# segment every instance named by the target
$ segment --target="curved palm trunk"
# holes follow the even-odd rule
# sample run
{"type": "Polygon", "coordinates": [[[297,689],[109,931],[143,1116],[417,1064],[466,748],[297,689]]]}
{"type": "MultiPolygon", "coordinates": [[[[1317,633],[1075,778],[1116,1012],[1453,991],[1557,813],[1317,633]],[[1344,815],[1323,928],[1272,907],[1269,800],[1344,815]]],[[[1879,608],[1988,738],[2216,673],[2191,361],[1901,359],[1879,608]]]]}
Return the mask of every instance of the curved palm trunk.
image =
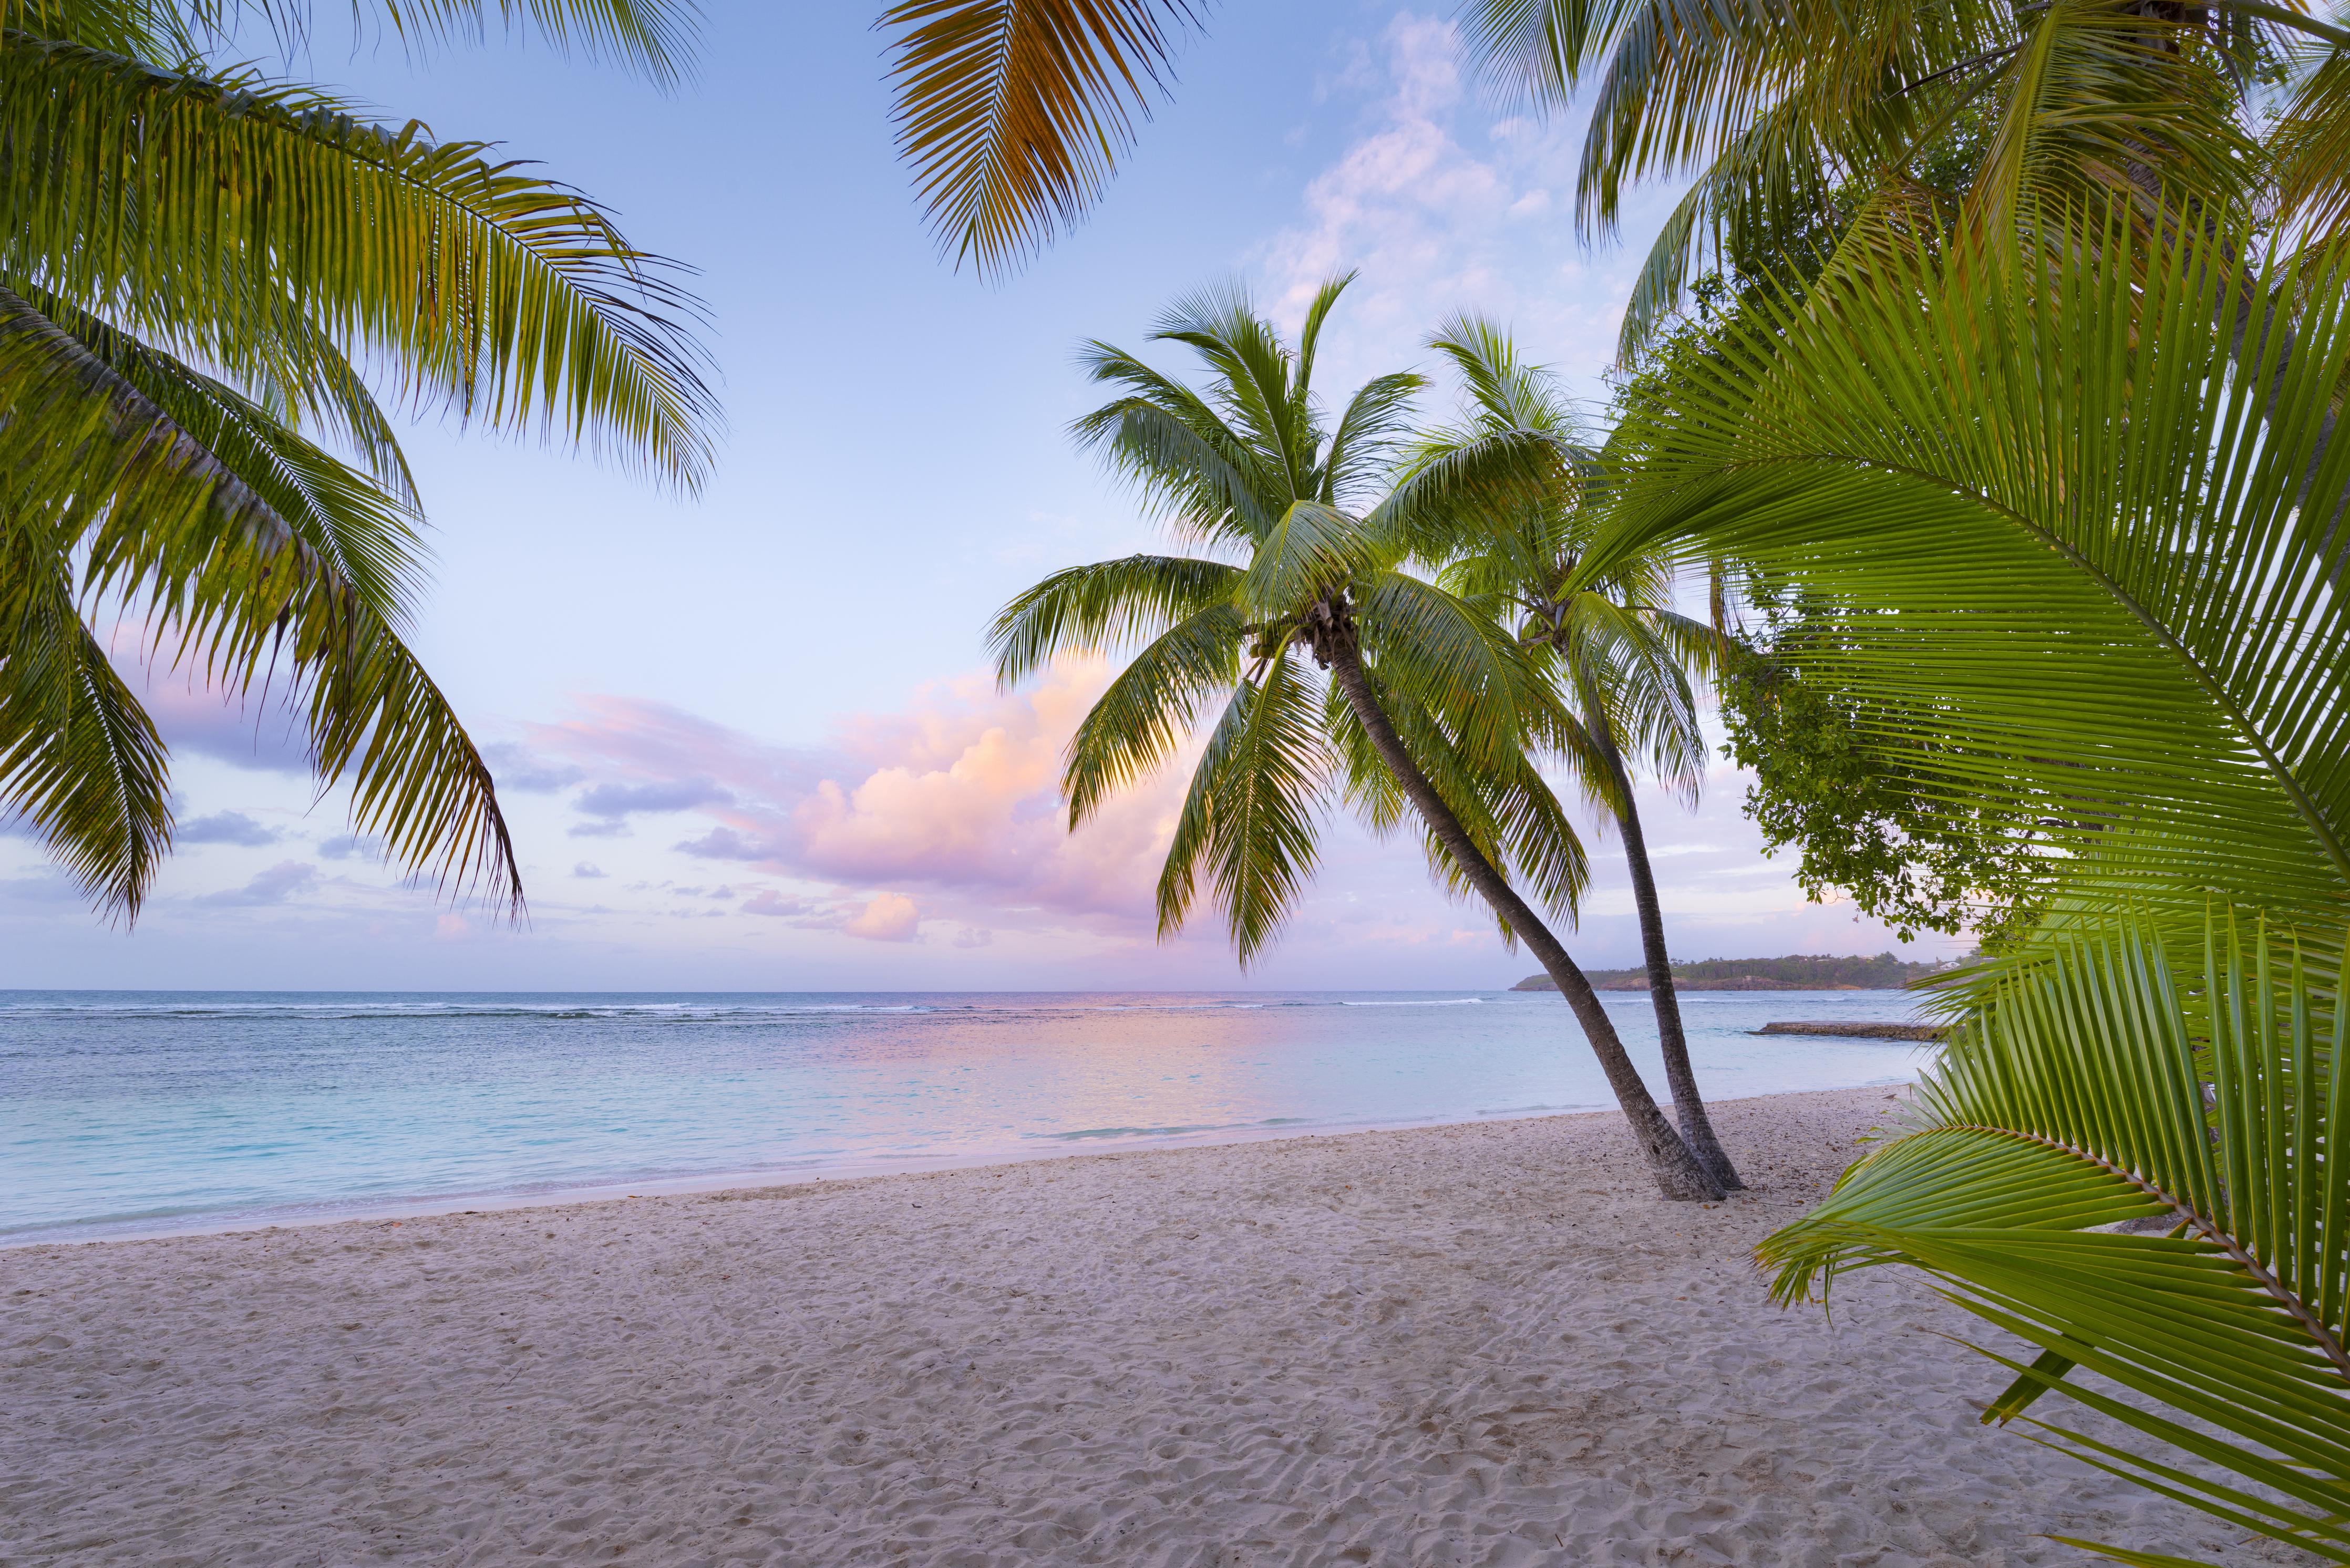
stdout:
{"type": "Polygon", "coordinates": [[[1624,767],[1605,714],[1595,709],[1586,712],[1586,723],[1611,773],[1621,801],[1617,816],[1636,905],[1651,1001],[1676,1116],[1684,1140],[1714,1181],[1727,1191],[1745,1187],[1717,1137],[1694,1080],[1664,935],[1660,907],[1627,770],[1624,767]]]}
{"type": "Polygon", "coordinates": [[[1659,1109],[1630,1060],[1587,979],[1533,909],[1508,886],[1416,763],[1373,693],[1351,636],[1342,632],[1327,639],[1326,652],[1335,680],[1383,760],[1398,778],[1409,800],[1488,903],[1539,960],[1574,1011],[1607,1076],[1663,1195],[1670,1199],[1719,1199],[1724,1193],[1659,1109]]]}

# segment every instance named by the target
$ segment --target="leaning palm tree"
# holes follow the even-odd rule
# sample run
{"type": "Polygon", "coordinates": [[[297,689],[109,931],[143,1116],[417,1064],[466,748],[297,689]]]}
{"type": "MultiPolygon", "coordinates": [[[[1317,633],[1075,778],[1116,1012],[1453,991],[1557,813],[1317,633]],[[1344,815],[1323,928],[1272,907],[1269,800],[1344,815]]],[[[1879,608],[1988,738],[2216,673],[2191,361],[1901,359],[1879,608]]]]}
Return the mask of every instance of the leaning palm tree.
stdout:
{"type": "Polygon", "coordinates": [[[1921,1093],[1924,1124],[1856,1165],[1827,1205],[1764,1245],[1786,1301],[1844,1267],[1892,1262],[1925,1269],[1966,1307],[2040,1347],[1992,1413],[1997,1417],[2052,1388],[2251,1484],[2085,1437],[2058,1438],[2085,1456],[2252,1529],[2350,1563],[2350,1364],[2343,1351],[2350,1291],[2350,1169],[2334,1155],[2350,1090],[2342,1054],[2340,972],[2350,914],[2350,615],[2340,592],[2345,546],[2336,497],[2350,484],[2350,450],[2330,441],[2334,400],[2350,368],[2350,255],[2291,254],[2262,263],[2253,281],[2293,316],[2244,342],[2208,307],[2262,236],[2248,226],[2142,238],[2126,197],[2106,207],[2033,214],[2033,231],[2072,233],[2078,265],[2054,270],[2011,229],[1937,244],[1880,236],[1868,269],[1833,269],[1799,301],[1779,300],[1617,431],[1616,518],[1580,567],[1591,578],[1659,546],[1736,554],[1837,607],[1838,641],[1806,655],[1867,701],[1866,741],[1935,750],[1917,788],[2035,818],[2054,851],[2042,863],[2050,912],[2021,950],[1979,967],[1948,994],[1958,1038],[1921,1093]],[[2151,1216],[2176,1227],[2168,1238],[2107,1233],[2109,1223],[2151,1216]],[[2139,1395],[2125,1401],[2075,1368],[2139,1395]]]}
{"type": "MultiPolygon", "coordinates": [[[[518,909],[521,891],[489,769],[400,636],[421,582],[420,504],[372,372],[406,408],[585,444],[691,487],[706,467],[712,410],[691,332],[694,309],[666,263],[626,242],[608,216],[576,192],[499,160],[489,143],[437,141],[421,124],[381,128],[326,94],[203,61],[241,8],[223,0],[0,0],[0,812],[26,817],[101,908],[135,918],[171,838],[167,750],[94,628],[101,613],[139,629],[140,652],[236,692],[279,677],[299,692],[320,779],[351,784],[355,822],[410,868],[463,884],[484,877],[518,909]]],[[[543,29],[665,78],[674,72],[685,17],[665,0],[546,0],[529,8],[543,29]]],[[[486,0],[381,0],[387,19],[411,38],[484,22],[486,0]]],[[[299,15],[256,0],[251,14],[285,24],[299,15]]]]}
{"type": "Polygon", "coordinates": [[[1319,291],[1294,349],[1236,293],[1213,293],[1178,305],[1153,335],[1194,349],[1211,375],[1201,391],[1105,343],[1087,347],[1090,373],[1119,394],[1074,428],[1207,554],[1130,556],[1055,573],[1007,605],[991,632],[1002,680],[1014,683],[1060,655],[1141,646],[1075,732],[1062,780],[1074,829],[1113,792],[1169,762],[1196,724],[1220,707],[1191,778],[1157,890],[1161,935],[1180,929],[1205,877],[1243,963],[1274,940],[1313,868],[1321,809],[1335,789],[1382,832],[1416,814],[1434,870],[1451,888],[1483,898],[1509,937],[1532,948],[1573,1008],[1660,1188],[1669,1198],[1719,1198],[1721,1190],[1656,1106],[1589,983],[1536,909],[1570,916],[1586,868],[1581,844],[1524,749],[1556,716],[1537,672],[1489,612],[1404,569],[1464,505],[1542,483],[1551,448],[1513,431],[1419,466],[1405,484],[1387,486],[1419,378],[1403,373],[1372,379],[1326,424],[1311,381],[1323,326],[1347,279],[1319,291]]]}
{"type": "Polygon", "coordinates": [[[1628,560],[1607,579],[1565,589],[1593,534],[1598,509],[1582,504],[1592,451],[1582,443],[1574,413],[1553,377],[1521,359],[1507,334],[1488,320],[1463,315],[1443,325],[1430,341],[1459,373],[1469,410],[1461,424],[1430,432],[1416,446],[1415,461],[1436,463],[1518,432],[1551,443],[1561,455],[1555,484],[1461,522],[1465,524],[1440,581],[1466,596],[1498,603],[1517,618],[1520,644],[1540,652],[1565,707],[1557,725],[1559,749],[1591,804],[1614,821],[1623,847],[1666,1073],[1679,1131],[1718,1185],[1731,1190],[1744,1186],[1711,1123],[1690,1063],[1628,752],[1692,806],[1700,790],[1708,754],[1690,672],[1711,673],[1721,640],[1712,629],[1672,608],[1673,571],[1661,552],[1628,560]]]}

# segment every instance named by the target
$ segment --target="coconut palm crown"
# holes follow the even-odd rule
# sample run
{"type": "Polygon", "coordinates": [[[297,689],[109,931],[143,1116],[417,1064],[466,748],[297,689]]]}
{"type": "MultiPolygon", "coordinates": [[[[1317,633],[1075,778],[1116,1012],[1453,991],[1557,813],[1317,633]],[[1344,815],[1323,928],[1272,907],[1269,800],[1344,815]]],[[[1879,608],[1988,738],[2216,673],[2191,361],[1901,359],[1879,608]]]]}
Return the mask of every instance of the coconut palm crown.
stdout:
{"type": "Polygon", "coordinates": [[[1071,739],[1063,783],[1075,828],[1115,792],[1171,761],[1197,726],[1207,727],[1156,893],[1161,934],[1180,929],[1205,882],[1244,963],[1257,957],[1293,911],[1314,867],[1322,821],[1335,795],[1383,834],[1416,814],[1433,870],[1456,893],[1472,893],[1558,977],[1668,1195],[1714,1198],[1720,1191],[1655,1106],[1589,987],[1543,918],[1571,918],[1588,865],[1570,820],[1527,756],[1528,742],[1554,731],[1562,716],[1536,667],[1496,623],[1490,605],[1452,594],[1406,568],[1440,545],[1460,510],[1542,483],[1555,456],[1549,441],[1511,430],[1423,463],[1391,483],[1422,379],[1407,372],[1374,378],[1328,421],[1311,385],[1321,333],[1348,278],[1318,291],[1294,348],[1236,291],[1211,291],[1177,305],[1152,336],[1192,348],[1210,372],[1202,392],[1107,344],[1088,345],[1084,362],[1118,397],[1075,424],[1076,436],[1131,481],[1201,556],[1140,555],[1056,573],[1008,604],[992,628],[1001,679],[1016,682],[1063,653],[1137,649],[1071,739]]]}

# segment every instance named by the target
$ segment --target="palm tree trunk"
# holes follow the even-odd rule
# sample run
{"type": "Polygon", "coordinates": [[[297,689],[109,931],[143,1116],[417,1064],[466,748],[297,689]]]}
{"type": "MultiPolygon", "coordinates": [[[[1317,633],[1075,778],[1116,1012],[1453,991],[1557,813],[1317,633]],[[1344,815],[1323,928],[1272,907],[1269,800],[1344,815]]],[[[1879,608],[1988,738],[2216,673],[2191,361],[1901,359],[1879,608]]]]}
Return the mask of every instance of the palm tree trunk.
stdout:
{"type": "Polygon", "coordinates": [[[1684,1140],[1714,1181],[1727,1191],[1745,1187],[1717,1137],[1694,1080],[1665,940],[1659,903],[1627,770],[1623,764],[1605,712],[1589,707],[1585,721],[1612,775],[1621,804],[1617,815],[1636,905],[1651,1001],[1676,1116],[1684,1140]]]}
{"type": "Polygon", "coordinates": [[[1509,887],[1419,768],[1387,717],[1371,687],[1350,631],[1341,631],[1325,643],[1334,679],[1378,753],[1398,779],[1409,800],[1482,896],[1541,962],[1572,1008],[1606,1075],[1664,1197],[1676,1200],[1719,1199],[1724,1193],[1660,1110],[1631,1062],[1589,981],[1533,909],[1509,887]]]}

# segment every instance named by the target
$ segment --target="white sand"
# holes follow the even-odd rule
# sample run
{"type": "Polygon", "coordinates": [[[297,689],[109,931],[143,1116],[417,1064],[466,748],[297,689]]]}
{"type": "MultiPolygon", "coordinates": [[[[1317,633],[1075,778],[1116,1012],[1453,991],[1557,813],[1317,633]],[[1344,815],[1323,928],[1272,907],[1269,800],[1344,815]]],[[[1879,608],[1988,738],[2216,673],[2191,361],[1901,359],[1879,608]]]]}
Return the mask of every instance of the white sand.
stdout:
{"type": "Polygon", "coordinates": [[[0,1252],[0,1563],[305,1564],[600,1562],[637,1564],[1556,1564],[1991,1565],[2089,1561],[2036,1536],[2049,1531],[2233,1562],[2301,1562],[1973,1418],[2003,1374],[1926,1331],[1982,1332],[1913,1282],[1883,1272],[1840,1285],[1837,1318],[1769,1308],[1745,1249],[1817,1194],[1888,1106],[1877,1090],[1726,1104],[1721,1131],[1758,1189],[1714,1210],[1656,1200],[1613,1116],[1568,1117],[1059,1160],[975,1170],[421,1220],[0,1252]]]}

